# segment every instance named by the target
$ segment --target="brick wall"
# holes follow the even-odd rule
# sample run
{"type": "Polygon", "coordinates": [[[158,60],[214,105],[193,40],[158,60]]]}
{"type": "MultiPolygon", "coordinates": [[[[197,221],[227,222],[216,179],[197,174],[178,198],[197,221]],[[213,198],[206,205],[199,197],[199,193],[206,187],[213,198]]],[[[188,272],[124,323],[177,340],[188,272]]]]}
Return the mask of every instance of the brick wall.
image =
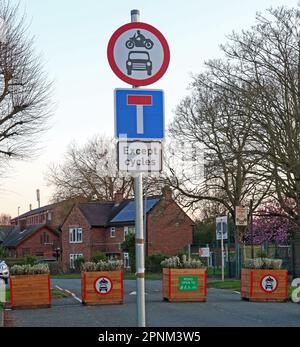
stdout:
{"type": "Polygon", "coordinates": [[[64,273],[70,271],[70,254],[83,254],[86,261],[90,261],[92,257],[97,251],[113,253],[120,253],[119,243],[123,241],[123,228],[116,228],[116,238],[110,238],[110,228],[98,227],[97,228],[93,227],[91,228],[78,206],[75,206],[67,218],[62,228],[62,264],[64,273]],[[73,244],[69,242],[69,227],[78,227],[83,229],[83,242],[78,244],[73,244]]]}
{"type": "Polygon", "coordinates": [[[22,257],[28,255],[34,256],[38,255],[46,257],[52,257],[54,250],[59,244],[59,237],[55,233],[51,231],[47,228],[42,228],[37,232],[35,233],[20,244],[16,249],[16,257],[22,257]],[[41,243],[41,237],[45,233],[49,235],[49,245],[44,245],[46,244],[41,243]]]}
{"type": "Polygon", "coordinates": [[[168,255],[174,255],[188,245],[192,243],[193,233],[193,222],[171,198],[165,197],[149,214],[147,220],[148,244],[148,255],[158,252],[168,255]]]}
{"type": "Polygon", "coordinates": [[[64,272],[68,272],[70,269],[70,254],[83,254],[83,256],[86,260],[90,260],[91,256],[91,246],[90,248],[91,240],[91,229],[86,219],[76,204],[72,210],[69,215],[66,219],[62,227],[61,239],[62,245],[62,267],[64,272]],[[74,227],[82,228],[83,234],[82,233],[83,242],[76,244],[70,243],[69,238],[69,228],[74,227]]]}

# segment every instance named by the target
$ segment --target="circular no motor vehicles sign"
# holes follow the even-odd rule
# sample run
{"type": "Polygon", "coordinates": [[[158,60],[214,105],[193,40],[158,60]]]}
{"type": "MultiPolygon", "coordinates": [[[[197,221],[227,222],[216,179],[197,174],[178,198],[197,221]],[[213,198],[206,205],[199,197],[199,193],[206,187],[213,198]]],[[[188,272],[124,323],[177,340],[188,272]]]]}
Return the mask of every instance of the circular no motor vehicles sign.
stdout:
{"type": "Polygon", "coordinates": [[[272,292],[276,291],[276,290],[278,286],[278,281],[276,277],[271,275],[267,275],[263,277],[262,276],[261,282],[261,286],[262,290],[268,293],[272,293],[272,292]]]}
{"type": "Polygon", "coordinates": [[[101,276],[95,280],[94,285],[95,291],[100,295],[105,295],[109,294],[112,290],[113,288],[113,282],[110,278],[105,276],[101,276]]]}
{"type": "Polygon", "coordinates": [[[108,57],[109,63],[113,71],[120,79],[129,84],[136,86],[144,86],[152,84],[159,80],[165,73],[169,65],[170,59],[170,52],[168,44],[163,35],[155,28],[148,24],[140,22],[133,22],[120,27],[113,35],[110,40],[108,46],[108,57]]]}

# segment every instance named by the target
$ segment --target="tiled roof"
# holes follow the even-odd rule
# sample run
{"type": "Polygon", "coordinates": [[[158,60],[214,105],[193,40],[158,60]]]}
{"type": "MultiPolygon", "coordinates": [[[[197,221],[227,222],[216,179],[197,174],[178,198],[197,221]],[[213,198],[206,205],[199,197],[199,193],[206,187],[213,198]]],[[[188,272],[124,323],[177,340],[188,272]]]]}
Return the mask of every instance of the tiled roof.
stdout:
{"type": "Polygon", "coordinates": [[[0,229],[0,243],[1,243],[5,240],[8,235],[14,228],[14,226],[1,226],[0,229]]]}
{"type": "Polygon", "coordinates": [[[51,210],[61,203],[53,203],[55,204],[51,204],[32,210],[27,212],[23,214],[18,217],[15,217],[14,220],[20,218],[18,219],[22,219],[28,217],[32,215],[41,214],[39,213],[45,212],[49,210],[51,210]]]}
{"type": "Polygon", "coordinates": [[[19,244],[24,240],[36,232],[43,227],[46,227],[45,224],[36,224],[38,225],[33,225],[26,227],[26,229],[21,231],[20,227],[14,227],[14,228],[7,236],[4,240],[3,242],[3,246],[8,247],[15,247],[19,244]]]}
{"type": "Polygon", "coordinates": [[[105,226],[109,223],[109,218],[114,207],[114,202],[94,202],[92,203],[85,203],[79,204],[79,207],[82,212],[91,226],[105,226]]]}

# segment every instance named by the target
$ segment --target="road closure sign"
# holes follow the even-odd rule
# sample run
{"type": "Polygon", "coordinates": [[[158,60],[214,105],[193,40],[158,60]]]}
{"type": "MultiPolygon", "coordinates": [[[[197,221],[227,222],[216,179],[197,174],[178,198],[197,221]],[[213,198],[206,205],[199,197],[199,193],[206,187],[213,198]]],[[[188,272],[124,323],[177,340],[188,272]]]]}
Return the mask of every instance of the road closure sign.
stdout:
{"type": "Polygon", "coordinates": [[[130,89],[115,89],[115,137],[119,139],[121,138],[129,140],[163,140],[164,136],[164,130],[165,126],[164,121],[164,94],[162,90],[130,89]]]}
{"type": "Polygon", "coordinates": [[[123,141],[125,142],[120,141],[118,144],[118,167],[119,171],[137,173],[146,172],[148,173],[153,172],[153,173],[162,171],[162,142],[149,142],[135,141],[131,142],[123,141]]]}
{"type": "Polygon", "coordinates": [[[140,22],[133,22],[120,27],[112,36],[109,42],[107,52],[109,63],[113,71],[120,79],[129,84],[135,86],[144,86],[152,84],[159,80],[165,73],[168,68],[170,60],[170,52],[168,44],[162,33],[152,26],[148,24],[140,22]]]}

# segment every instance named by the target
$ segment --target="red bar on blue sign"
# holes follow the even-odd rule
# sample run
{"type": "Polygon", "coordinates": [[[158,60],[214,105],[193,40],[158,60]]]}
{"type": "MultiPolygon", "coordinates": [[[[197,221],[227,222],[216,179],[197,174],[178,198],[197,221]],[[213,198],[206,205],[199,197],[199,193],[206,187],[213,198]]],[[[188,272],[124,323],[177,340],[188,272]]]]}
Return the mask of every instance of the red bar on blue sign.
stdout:
{"type": "Polygon", "coordinates": [[[127,104],[130,105],[152,105],[152,96],[150,95],[128,95],[127,98],[127,104]]]}

